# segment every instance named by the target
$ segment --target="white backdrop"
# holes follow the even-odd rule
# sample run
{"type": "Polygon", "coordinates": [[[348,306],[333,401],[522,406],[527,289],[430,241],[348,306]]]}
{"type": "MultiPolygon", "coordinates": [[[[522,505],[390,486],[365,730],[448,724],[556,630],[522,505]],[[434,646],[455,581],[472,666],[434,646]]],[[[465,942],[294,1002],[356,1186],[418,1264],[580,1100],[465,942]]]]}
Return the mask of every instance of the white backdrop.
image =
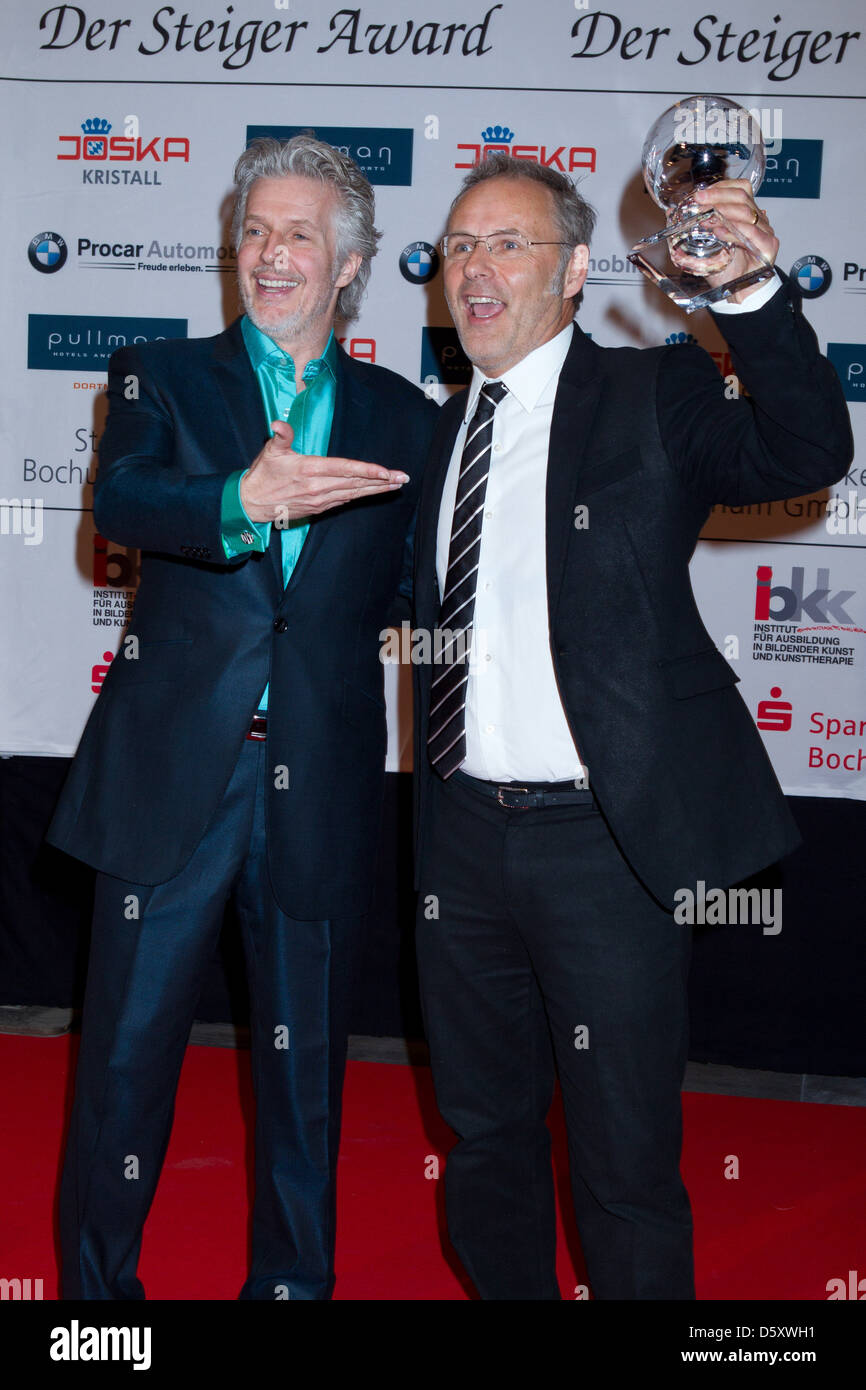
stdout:
{"type": "MultiPolygon", "coordinates": [[[[232,6],[197,0],[189,10],[128,0],[120,19],[106,5],[5,7],[3,19],[6,214],[1,227],[3,304],[0,524],[3,672],[0,688],[0,752],[71,755],[133,603],[139,556],[94,535],[91,507],[108,354],[119,342],[215,333],[237,312],[226,216],[232,166],[255,127],[309,128],[349,150],[376,184],[381,246],[362,316],[346,333],[345,347],[444,393],[462,381],[459,355],[431,253],[462,171],[494,144],[571,171],[600,215],[580,324],[601,344],[649,345],[697,338],[728,373],[723,344],[706,314],[684,317],[630,267],[624,256],[635,238],[660,225],[660,215],[642,189],[637,161],[645,132],[663,108],[692,91],[719,92],[765,113],[767,134],[779,135],[760,196],[782,241],[780,263],[812,291],[806,311],[846,386],[859,445],[866,393],[864,204],[858,147],[866,71],[857,0],[837,0],[825,21],[806,0],[789,0],[780,22],[775,1],[727,0],[718,19],[680,4],[609,0],[605,11],[567,0],[509,0],[487,7],[483,0],[387,0],[341,9],[309,0],[236,0],[232,6]]],[[[734,665],[784,788],[791,793],[866,798],[866,564],[866,466],[859,464],[841,483],[811,499],[713,514],[691,566],[696,594],[714,641],[734,665]]],[[[387,667],[390,718],[389,767],[408,767],[407,672],[387,667]]]]}

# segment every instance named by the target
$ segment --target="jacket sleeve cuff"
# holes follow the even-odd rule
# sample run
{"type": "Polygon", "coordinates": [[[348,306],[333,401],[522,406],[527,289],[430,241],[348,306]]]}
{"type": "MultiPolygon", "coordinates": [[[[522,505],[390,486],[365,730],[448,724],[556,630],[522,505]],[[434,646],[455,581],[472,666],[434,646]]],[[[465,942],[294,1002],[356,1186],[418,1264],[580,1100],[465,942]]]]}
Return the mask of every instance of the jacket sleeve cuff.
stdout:
{"type": "Polygon", "coordinates": [[[764,306],[782,287],[782,282],[776,273],[761,284],[743,301],[738,303],[730,300],[723,300],[711,306],[711,313],[734,315],[754,312],[764,306]]]}

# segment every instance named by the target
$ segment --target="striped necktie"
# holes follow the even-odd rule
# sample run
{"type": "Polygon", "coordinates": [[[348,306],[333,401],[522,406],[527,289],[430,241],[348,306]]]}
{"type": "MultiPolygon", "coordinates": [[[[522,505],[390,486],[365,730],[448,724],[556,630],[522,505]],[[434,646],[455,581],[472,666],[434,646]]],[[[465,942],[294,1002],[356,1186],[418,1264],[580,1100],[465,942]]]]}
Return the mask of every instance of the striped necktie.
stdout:
{"type": "Polygon", "coordinates": [[[482,386],[475,413],[468,428],[462,454],[453,515],[445,587],[439,620],[439,633],[447,632],[440,649],[434,647],[435,660],[443,666],[432,682],[428,738],[428,752],[432,765],[443,778],[449,777],[465,760],[465,706],[484,505],[492,444],[494,411],[509,389],[499,380],[482,386]]]}

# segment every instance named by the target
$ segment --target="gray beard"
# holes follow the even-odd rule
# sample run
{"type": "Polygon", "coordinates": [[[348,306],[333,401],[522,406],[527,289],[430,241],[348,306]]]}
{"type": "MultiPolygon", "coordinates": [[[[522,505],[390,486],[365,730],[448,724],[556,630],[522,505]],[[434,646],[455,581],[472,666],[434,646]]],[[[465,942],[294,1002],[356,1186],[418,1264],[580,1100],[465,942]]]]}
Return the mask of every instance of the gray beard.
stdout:
{"type": "Polygon", "coordinates": [[[279,342],[292,341],[305,327],[310,320],[324,313],[328,308],[334,285],[332,284],[310,310],[295,310],[279,321],[266,323],[259,320],[251,298],[239,278],[238,283],[238,291],[243,309],[253,324],[263,333],[274,341],[279,342]]]}

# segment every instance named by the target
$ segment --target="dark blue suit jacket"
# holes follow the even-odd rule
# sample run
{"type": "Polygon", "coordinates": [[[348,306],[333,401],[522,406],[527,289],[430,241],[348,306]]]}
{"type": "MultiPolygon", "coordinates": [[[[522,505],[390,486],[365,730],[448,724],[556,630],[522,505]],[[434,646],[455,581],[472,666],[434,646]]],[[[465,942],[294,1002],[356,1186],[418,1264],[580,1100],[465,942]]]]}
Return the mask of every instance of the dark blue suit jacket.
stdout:
{"type": "Polygon", "coordinates": [[[270,875],[279,904],[292,918],[315,919],[364,913],[370,895],[380,819],[386,736],[380,638],[402,579],[422,472],[438,412],[422,393],[393,372],[338,355],[337,393],[328,453],[381,463],[406,472],[412,481],[399,491],[350,504],[315,518],[289,583],[283,591],[276,550],[227,562],[220,541],[221,496],[227,474],[252,462],[268,436],[261,398],[237,323],[210,339],[157,342],[118,351],[110,363],[110,412],[101,444],[93,513],[98,530],[113,541],[143,550],[141,580],[129,633],[138,639],[138,657],[115,656],[82,738],[48,836],[56,846],[109,874],[135,883],[160,883],[176,875],[195,850],[228,783],[264,685],[270,681],[267,761],[269,773],[267,814],[270,875]],[[136,380],[139,399],[127,399],[127,382],[136,380]]]}
{"type": "MultiPolygon", "coordinates": [[[[717,316],[740,378],[754,398],[729,400],[711,358],[698,347],[604,349],[575,328],[573,342],[560,376],[552,418],[546,482],[546,567],[551,655],[564,710],[598,803],[626,859],[649,890],[668,907],[680,887],[727,887],[779,858],[798,843],[799,836],[756,728],[735,687],[739,677],[715,646],[700,617],[690,586],[689,559],[713,503],[745,504],[806,494],[841,478],[854,452],[841,384],[799,310],[799,293],[787,282],[766,306],[748,315],[717,316]],[[588,525],[575,526],[575,506],[586,506],[588,525]]],[[[461,393],[442,408],[422,492],[415,537],[416,626],[435,628],[440,604],[436,571],[436,534],[444,480],[465,404],[461,393]]],[[[422,874],[432,772],[426,751],[432,668],[418,665],[415,669],[416,749],[416,823],[422,874]]]]}

